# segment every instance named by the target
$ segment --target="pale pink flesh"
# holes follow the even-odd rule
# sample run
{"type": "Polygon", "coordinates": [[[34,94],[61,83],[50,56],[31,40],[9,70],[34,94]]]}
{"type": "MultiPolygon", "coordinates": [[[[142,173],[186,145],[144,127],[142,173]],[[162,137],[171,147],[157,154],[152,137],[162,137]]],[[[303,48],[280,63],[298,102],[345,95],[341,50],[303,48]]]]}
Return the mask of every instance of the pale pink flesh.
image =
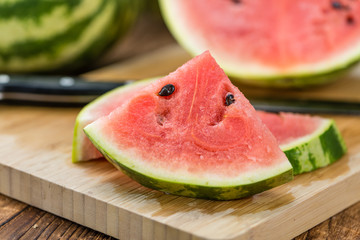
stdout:
{"type": "Polygon", "coordinates": [[[183,16],[182,20],[189,29],[197,29],[191,33],[198,39],[202,39],[201,44],[218,55],[226,58],[230,61],[257,62],[280,69],[286,69],[301,64],[314,63],[333,57],[359,43],[360,35],[360,1],[350,0],[343,1],[315,0],[242,0],[237,3],[231,0],[213,0],[209,1],[199,0],[183,0],[178,2],[177,8],[183,16]],[[336,9],[332,6],[332,2],[337,2],[343,4],[342,9],[336,9]]]}
{"type": "Polygon", "coordinates": [[[277,114],[258,111],[258,115],[276,138],[280,145],[288,144],[295,140],[309,135],[315,132],[324,120],[323,118],[303,114],[283,113],[277,114]]]}

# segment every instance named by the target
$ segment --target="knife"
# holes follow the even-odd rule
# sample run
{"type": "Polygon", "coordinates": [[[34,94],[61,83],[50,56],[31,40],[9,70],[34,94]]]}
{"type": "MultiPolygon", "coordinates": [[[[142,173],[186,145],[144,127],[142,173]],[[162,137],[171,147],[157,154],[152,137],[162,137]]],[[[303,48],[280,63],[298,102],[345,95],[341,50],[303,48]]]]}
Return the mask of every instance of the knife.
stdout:
{"type": "Polygon", "coordinates": [[[55,76],[41,75],[37,76],[33,75],[16,75],[0,74],[0,100],[10,103],[23,103],[52,105],[67,106],[79,106],[84,105],[106,92],[115,88],[133,82],[130,80],[124,82],[88,81],[80,76],[55,76]]]}
{"type": "MultiPolygon", "coordinates": [[[[97,81],[90,81],[78,76],[55,76],[41,75],[37,76],[33,75],[16,75],[0,74],[0,100],[10,103],[14,103],[59,106],[83,106],[106,92],[118,87],[131,83],[133,80],[115,82],[97,81]]],[[[308,100],[271,98],[249,98],[251,104],[258,110],[273,112],[292,112],[303,113],[326,114],[339,114],[360,115],[360,103],[354,102],[329,101],[325,100],[308,100]]]]}
{"type": "Polygon", "coordinates": [[[356,115],[360,115],[360,103],[354,102],[328,101],[330,100],[310,100],[288,99],[263,99],[258,98],[254,99],[249,99],[250,103],[253,105],[256,110],[261,110],[271,112],[291,112],[298,113],[321,114],[333,114],[356,115]]]}

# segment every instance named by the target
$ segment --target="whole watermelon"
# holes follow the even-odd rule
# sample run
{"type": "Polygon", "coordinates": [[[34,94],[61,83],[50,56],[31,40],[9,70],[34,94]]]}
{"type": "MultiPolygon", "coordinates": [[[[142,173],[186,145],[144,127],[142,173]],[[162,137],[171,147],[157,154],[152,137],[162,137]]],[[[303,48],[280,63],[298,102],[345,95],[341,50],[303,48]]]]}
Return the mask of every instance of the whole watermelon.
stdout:
{"type": "Polygon", "coordinates": [[[0,72],[31,72],[69,72],[78,70],[99,57],[105,50],[126,33],[136,20],[141,7],[142,0],[16,0],[12,1],[0,0],[0,72]]]}

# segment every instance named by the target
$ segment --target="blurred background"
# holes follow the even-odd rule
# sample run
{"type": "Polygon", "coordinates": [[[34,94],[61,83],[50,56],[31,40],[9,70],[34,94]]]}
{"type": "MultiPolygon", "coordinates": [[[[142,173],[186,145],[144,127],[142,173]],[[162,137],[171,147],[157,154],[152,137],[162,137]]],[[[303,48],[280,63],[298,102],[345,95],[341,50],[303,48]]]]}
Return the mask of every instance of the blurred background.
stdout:
{"type": "MultiPolygon", "coordinates": [[[[79,75],[93,81],[122,81],[130,79],[140,79],[165,75],[179,67],[192,57],[208,49],[233,81],[248,98],[275,98],[349,102],[360,102],[358,91],[360,89],[359,68],[354,68],[358,60],[359,47],[349,48],[360,32],[357,22],[360,15],[360,3],[353,1],[349,2],[321,0],[315,4],[311,1],[301,1],[288,5],[289,11],[294,11],[294,18],[287,21],[279,20],[276,7],[270,8],[263,14],[257,14],[263,8],[262,1],[214,1],[209,4],[202,2],[162,1],[165,11],[161,12],[158,0],[86,0],[56,1],[39,0],[35,1],[19,1],[14,4],[6,0],[0,8],[0,27],[2,34],[0,41],[0,73],[34,75],[42,74],[51,75],[79,75]],[[281,72],[282,65],[289,64],[284,53],[271,45],[274,41],[278,46],[292,47],[290,59],[294,59],[295,65],[304,58],[305,66],[300,72],[281,72]],[[221,35],[228,36],[234,45],[239,42],[239,50],[233,54],[233,49],[221,35]],[[280,26],[284,27],[288,22],[293,28],[287,32],[272,32],[280,26]],[[184,2],[184,11],[176,11],[184,2]],[[234,22],[234,27],[227,28],[228,22],[234,22]],[[211,6],[205,11],[199,11],[206,5],[211,6]],[[265,61],[265,64],[257,66],[257,61],[265,61]],[[262,77],[270,68],[270,76],[262,77]],[[349,40],[339,43],[345,35],[349,40]],[[297,32],[296,26],[306,26],[297,32]],[[207,12],[215,11],[212,18],[207,12]],[[316,70],[319,62],[323,69],[316,70]],[[200,14],[196,18],[192,16],[194,12],[200,14]],[[330,63],[325,60],[329,52],[330,63]],[[255,61],[254,65],[246,65],[250,61],[255,61]],[[225,60],[226,56],[230,56],[231,61],[225,60]],[[319,61],[314,59],[323,54],[319,61]],[[255,65],[255,70],[247,71],[255,65]],[[220,4],[217,11],[216,4],[220,4]]],[[[270,5],[275,6],[276,0],[272,0],[270,5]]]]}

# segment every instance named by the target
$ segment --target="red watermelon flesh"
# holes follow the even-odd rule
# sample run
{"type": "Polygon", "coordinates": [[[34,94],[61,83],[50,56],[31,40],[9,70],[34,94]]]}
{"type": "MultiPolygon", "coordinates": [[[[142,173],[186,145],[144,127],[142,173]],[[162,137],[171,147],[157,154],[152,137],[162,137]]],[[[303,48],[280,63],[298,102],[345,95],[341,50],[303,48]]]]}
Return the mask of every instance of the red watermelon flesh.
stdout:
{"type": "Polygon", "coordinates": [[[302,114],[284,113],[275,114],[261,111],[257,111],[259,116],[275,137],[278,141],[280,145],[288,144],[298,139],[314,133],[318,129],[325,119],[319,117],[302,114]]]}
{"type": "MultiPolygon", "coordinates": [[[[316,116],[312,116],[304,114],[282,113],[278,114],[260,111],[257,111],[257,114],[275,137],[280,145],[285,145],[290,143],[315,132],[325,119],[316,116]]],[[[78,132],[82,132],[84,127],[93,122],[101,117],[109,115],[112,111],[121,106],[141,89],[150,84],[151,81],[144,81],[144,82],[133,84],[137,86],[125,87],[121,87],[103,96],[101,101],[95,101],[91,103],[91,107],[83,110],[80,118],[78,118],[79,124],[78,128],[74,131],[78,132]]],[[[85,135],[80,138],[87,138],[78,143],[80,146],[80,151],[79,155],[83,158],[77,158],[74,162],[91,160],[103,157],[102,155],[85,135]]]]}
{"type": "Polygon", "coordinates": [[[228,74],[245,77],[273,77],[314,74],[329,72],[346,65],[360,57],[360,1],[350,0],[337,1],[321,0],[241,0],[237,1],[231,0],[214,0],[210,1],[198,0],[163,0],[163,13],[174,35],[190,52],[197,54],[208,48],[228,74]]]}
{"type": "MultiPolygon", "coordinates": [[[[178,183],[217,187],[222,186],[252,184],[263,181],[275,176],[280,176],[291,171],[291,166],[274,137],[257,115],[255,110],[239,90],[231,82],[209,53],[206,52],[194,58],[174,72],[145,88],[137,95],[107,116],[101,118],[86,127],[85,131],[92,141],[114,164],[147,176],[169,182],[174,181],[178,183]],[[162,96],[158,94],[166,84],[173,84],[176,90],[169,96],[162,96]],[[235,102],[227,106],[224,101],[229,93],[234,96],[235,102]]],[[[291,180],[284,178],[279,182],[291,180]]]]}
{"type": "Polygon", "coordinates": [[[101,153],[97,150],[83,132],[83,128],[89,124],[103,116],[110,114],[113,110],[122,105],[138,91],[149,84],[150,80],[143,80],[135,83],[124,86],[113,90],[103,95],[91,103],[84,107],[78,115],[76,121],[74,132],[72,160],[74,162],[86,161],[103,157],[101,153]]]}

